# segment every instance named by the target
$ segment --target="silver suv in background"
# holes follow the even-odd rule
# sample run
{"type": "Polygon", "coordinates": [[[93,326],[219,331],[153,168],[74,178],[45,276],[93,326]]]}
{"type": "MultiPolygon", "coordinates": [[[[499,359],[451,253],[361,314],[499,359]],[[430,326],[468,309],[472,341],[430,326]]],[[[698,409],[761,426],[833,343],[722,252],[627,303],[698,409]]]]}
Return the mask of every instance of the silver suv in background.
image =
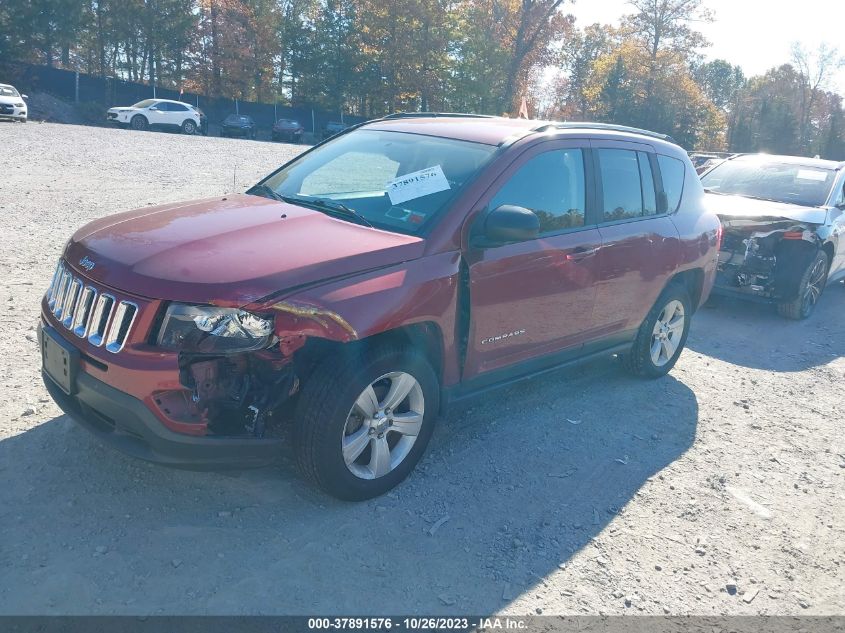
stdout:
{"type": "Polygon", "coordinates": [[[709,208],[719,216],[723,229],[715,293],[753,299],[775,304],[781,315],[793,319],[804,319],[810,315],[828,283],[845,278],[845,162],[775,155],[756,154],[734,156],[709,169],[701,177],[709,208]]]}

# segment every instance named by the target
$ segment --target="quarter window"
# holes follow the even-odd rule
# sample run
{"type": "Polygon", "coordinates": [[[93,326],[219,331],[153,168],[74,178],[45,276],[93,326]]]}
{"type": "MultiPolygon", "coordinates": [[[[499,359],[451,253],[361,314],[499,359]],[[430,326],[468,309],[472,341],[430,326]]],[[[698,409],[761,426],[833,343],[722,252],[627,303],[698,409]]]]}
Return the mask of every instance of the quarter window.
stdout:
{"type": "Polygon", "coordinates": [[[685,171],[684,163],[678,159],[658,154],[657,159],[660,169],[664,192],[666,193],[668,204],[668,211],[671,213],[677,210],[680,203],[684,185],[685,171]]]}
{"type": "Polygon", "coordinates": [[[514,205],[526,208],[538,215],[541,235],[584,226],[585,196],[583,152],[579,149],[550,150],[533,157],[520,167],[503,186],[491,201],[489,208],[494,209],[502,205],[514,205]]]}

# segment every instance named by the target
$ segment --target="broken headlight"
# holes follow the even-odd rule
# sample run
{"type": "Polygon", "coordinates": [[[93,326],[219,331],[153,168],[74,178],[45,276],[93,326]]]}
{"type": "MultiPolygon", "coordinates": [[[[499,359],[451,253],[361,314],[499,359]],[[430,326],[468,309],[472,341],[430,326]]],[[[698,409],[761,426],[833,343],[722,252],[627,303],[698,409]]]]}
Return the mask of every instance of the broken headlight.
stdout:
{"type": "Polygon", "coordinates": [[[183,351],[203,353],[221,353],[251,351],[265,348],[271,343],[273,336],[273,320],[261,317],[246,311],[234,308],[221,308],[210,306],[199,306],[174,303],[169,306],[162,322],[158,337],[157,344],[162,347],[183,351]]]}

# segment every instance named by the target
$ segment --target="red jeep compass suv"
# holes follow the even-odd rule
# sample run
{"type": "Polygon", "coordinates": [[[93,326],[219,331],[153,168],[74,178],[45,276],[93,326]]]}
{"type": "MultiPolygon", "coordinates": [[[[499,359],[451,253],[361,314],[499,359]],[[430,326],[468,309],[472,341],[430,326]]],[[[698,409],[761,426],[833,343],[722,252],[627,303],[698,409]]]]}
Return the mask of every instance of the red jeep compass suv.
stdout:
{"type": "Polygon", "coordinates": [[[66,247],[42,306],[41,340],[45,386],[62,409],[108,443],[139,458],[185,467],[236,466],[265,464],[279,453],[280,425],[291,420],[297,460],[304,474],[329,493],[345,499],[365,499],[385,492],[406,477],[424,452],[440,408],[448,401],[591,356],[618,354],[634,374],[655,378],[670,371],[682,350],[694,311],[707,299],[714,280],[720,232],[718,217],[704,211],[702,186],[685,152],[667,137],[637,129],[589,123],[565,124],[488,117],[428,114],[392,116],[357,126],[300,155],[243,194],[142,209],[97,220],[78,230],[66,247]]]}

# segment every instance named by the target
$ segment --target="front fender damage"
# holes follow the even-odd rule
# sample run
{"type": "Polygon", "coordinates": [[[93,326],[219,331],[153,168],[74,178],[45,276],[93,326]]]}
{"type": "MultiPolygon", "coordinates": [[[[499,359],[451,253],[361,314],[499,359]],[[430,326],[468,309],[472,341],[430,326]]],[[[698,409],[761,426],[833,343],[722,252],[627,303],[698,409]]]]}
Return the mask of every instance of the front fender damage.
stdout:
{"type": "Polygon", "coordinates": [[[348,342],[358,338],[357,332],[342,316],[330,310],[309,304],[286,301],[273,304],[270,309],[275,313],[276,333],[280,339],[291,336],[315,337],[344,342],[348,342]]]}

